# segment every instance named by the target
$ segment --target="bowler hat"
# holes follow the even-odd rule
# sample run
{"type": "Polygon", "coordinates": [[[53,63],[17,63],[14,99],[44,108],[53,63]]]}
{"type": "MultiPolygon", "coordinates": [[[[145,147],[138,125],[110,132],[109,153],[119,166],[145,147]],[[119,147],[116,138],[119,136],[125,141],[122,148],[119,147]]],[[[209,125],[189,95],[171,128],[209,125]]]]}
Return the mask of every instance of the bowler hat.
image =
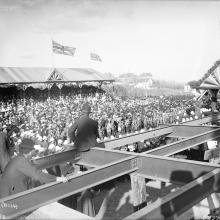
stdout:
{"type": "Polygon", "coordinates": [[[82,113],[91,113],[91,108],[88,103],[85,103],[82,107],[82,113]]]}
{"type": "Polygon", "coordinates": [[[28,138],[24,138],[19,146],[19,152],[21,153],[25,153],[25,154],[30,152],[30,151],[34,150],[34,142],[33,140],[28,138]]]}

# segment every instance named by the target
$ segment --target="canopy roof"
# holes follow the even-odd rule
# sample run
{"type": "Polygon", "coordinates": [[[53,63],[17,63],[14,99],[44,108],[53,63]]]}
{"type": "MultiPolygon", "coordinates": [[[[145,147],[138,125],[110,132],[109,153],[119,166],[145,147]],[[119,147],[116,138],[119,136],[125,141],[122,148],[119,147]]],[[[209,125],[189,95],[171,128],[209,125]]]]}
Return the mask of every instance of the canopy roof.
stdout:
{"type": "Polygon", "coordinates": [[[93,81],[97,82],[104,81],[114,81],[114,79],[110,78],[99,72],[93,69],[85,68],[48,68],[28,67],[0,67],[0,84],[20,84],[37,83],[60,82],[89,82],[93,81]]]}
{"type": "Polygon", "coordinates": [[[199,88],[206,89],[220,89],[220,65],[218,65],[211,73],[201,84],[199,87],[199,88]]]}

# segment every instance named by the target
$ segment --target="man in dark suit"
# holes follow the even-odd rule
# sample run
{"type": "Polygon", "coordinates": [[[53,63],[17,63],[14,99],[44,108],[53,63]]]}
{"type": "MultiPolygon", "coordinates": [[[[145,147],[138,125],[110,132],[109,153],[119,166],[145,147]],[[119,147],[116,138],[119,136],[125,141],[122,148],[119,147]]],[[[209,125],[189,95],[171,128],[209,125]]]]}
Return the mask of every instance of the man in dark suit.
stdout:
{"type": "Polygon", "coordinates": [[[33,140],[27,138],[22,140],[22,142],[19,147],[19,154],[10,160],[6,166],[0,181],[0,198],[1,198],[24,191],[28,189],[29,189],[29,178],[32,178],[41,182],[42,183],[46,183],[54,181],[64,182],[68,181],[66,177],[56,177],[56,176],[45,173],[40,170],[37,169],[35,165],[30,162],[31,157],[32,157],[35,150],[34,148],[34,144],[33,140]]]}
{"type": "Polygon", "coordinates": [[[69,128],[68,134],[70,139],[70,141],[74,142],[74,146],[78,152],[85,152],[91,150],[89,149],[98,145],[98,144],[96,139],[99,137],[98,128],[98,122],[90,118],[89,115],[91,112],[91,108],[87,103],[83,105],[81,115],[78,120],[75,121],[73,125],[69,128]]]}
{"type": "MultiPolygon", "coordinates": [[[[99,137],[98,128],[98,122],[90,118],[89,115],[91,112],[91,108],[88,103],[87,103],[83,105],[81,114],[80,116],[69,129],[68,134],[70,141],[74,142],[74,146],[79,153],[82,160],[83,158],[84,152],[86,152],[90,150],[90,148],[97,146],[98,144],[96,139],[99,137]]],[[[82,192],[81,198],[78,207],[79,205],[79,211],[83,212],[83,213],[92,217],[96,216],[95,215],[94,207],[92,199],[92,194],[90,190],[85,190],[87,191],[82,192]]],[[[85,171],[88,169],[81,166],[81,171],[85,171]]]]}

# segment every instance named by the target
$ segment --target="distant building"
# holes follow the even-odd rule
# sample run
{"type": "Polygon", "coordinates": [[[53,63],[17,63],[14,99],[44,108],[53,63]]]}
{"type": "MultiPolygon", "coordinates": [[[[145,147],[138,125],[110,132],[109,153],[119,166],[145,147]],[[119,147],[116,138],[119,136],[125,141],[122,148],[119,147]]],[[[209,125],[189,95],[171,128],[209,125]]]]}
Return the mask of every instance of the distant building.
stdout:
{"type": "Polygon", "coordinates": [[[184,92],[192,92],[192,90],[190,86],[189,85],[185,85],[184,88],[184,92]]]}
{"type": "Polygon", "coordinates": [[[139,82],[135,85],[136,88],[147,89],[151,89],[153,84],[153,82],[152,78],[148,78],[150,79],[145,79],[145,81],[139,82]]]}
{"type": "Polygon", "coordinates": [[[152,88],[153,82],[152,78],[152,74],[148,73],[142,73],[141,75],[137,75],[133,73],[127,73],[120,75],[117,79],[117,81],[121,84],[126,84],[132,86],[136,87],[134,88],[148,89],[152,88]]]}
{"type": "Polygon", "coordinates": [[[123,73],[125,74],[121,74],[117,79],[117,81],[121,82],[123,84],[132,84],[132,85],[136,83],[136,80],[138,76],[133,73],[123,73]]]}

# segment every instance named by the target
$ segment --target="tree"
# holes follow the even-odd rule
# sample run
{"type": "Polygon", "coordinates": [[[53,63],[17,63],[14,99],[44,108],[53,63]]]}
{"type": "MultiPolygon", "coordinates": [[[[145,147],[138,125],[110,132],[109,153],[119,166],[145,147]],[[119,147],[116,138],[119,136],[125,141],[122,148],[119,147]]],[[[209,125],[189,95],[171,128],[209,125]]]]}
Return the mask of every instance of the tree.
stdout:
{"type": "Polygon", "coordinates": [[[137,77],[137,75],[133,73],[125,73],[120,75],[119,74],[119,78],[128,78],[137,77]]]}
{"type": "Polygon", "coordinates": [[[152,78],[154,76],[152,74],[147,72],[142,72],[144,73],[140,74],[140,77],[152,78]]]}

